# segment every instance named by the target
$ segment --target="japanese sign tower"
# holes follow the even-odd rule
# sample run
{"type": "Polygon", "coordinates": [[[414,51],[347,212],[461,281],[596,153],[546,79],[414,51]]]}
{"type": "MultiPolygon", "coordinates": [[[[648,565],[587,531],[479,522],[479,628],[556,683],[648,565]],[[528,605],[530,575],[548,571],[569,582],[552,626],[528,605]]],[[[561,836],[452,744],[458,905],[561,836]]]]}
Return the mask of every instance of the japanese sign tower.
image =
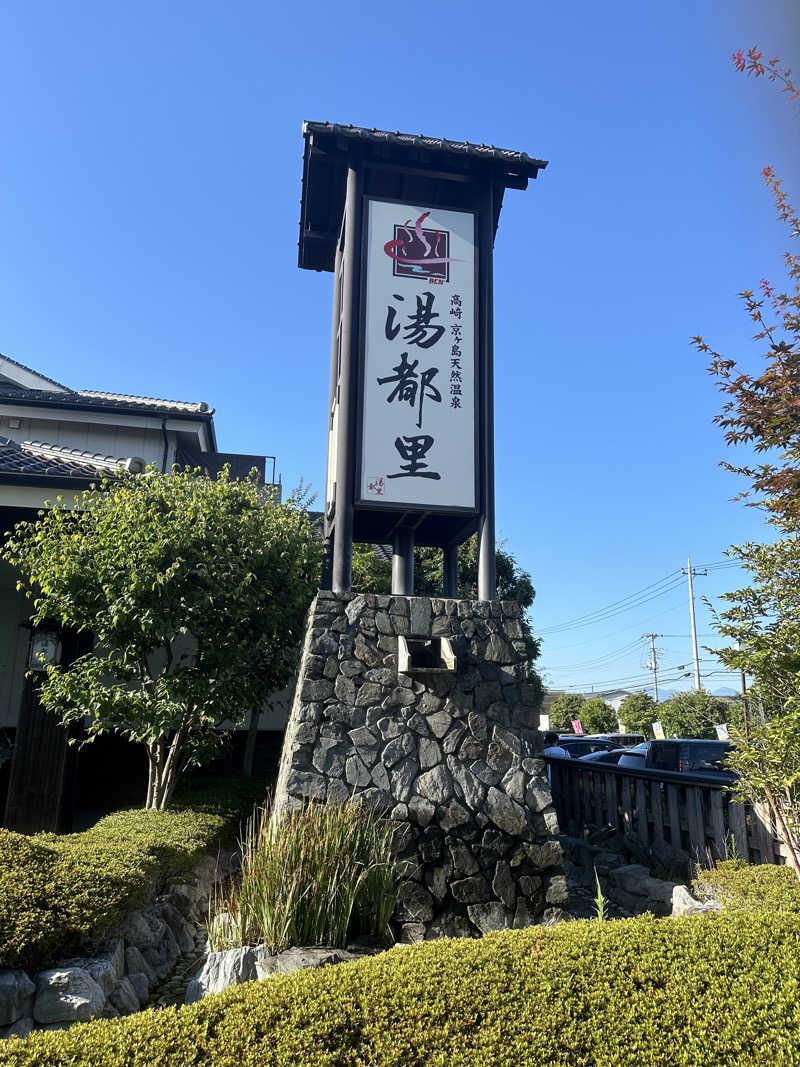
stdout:
{"type": "Polygon", "coordinates": [[[323,586],[336,592],[350,591],[353,540],[392,545],[392,593],[413,596],[413,545],[435,545],[443,549],[444,596],[457,597],[458,546],[475,532],[479,540],[479,600],[495,598],[492,297],[493,243],[505,188],[523,188],[547,164],[521,153],[472,144],[306,121],[299,266],[334,272],[334,287],[323,586]]]}

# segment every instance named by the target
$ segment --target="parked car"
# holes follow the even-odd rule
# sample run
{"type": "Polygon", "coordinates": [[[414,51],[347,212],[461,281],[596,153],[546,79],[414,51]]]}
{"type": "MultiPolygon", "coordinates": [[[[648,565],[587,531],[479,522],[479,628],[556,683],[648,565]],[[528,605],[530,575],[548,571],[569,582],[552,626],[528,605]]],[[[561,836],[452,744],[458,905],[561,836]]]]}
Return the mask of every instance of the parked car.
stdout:
{"type": "Polygon", "coordinates": [[[559,736],[557,743],[549,745],[544,751],[543,755],[558,756],[576,759],[588,754],[600,751],[610,751],[617,747],[614,743],[603,738],[591,737],[577,735],[559,736]]]}
{"type": "Polygon", "coordinates": [[[732,748],[730,742],[717,740],[674,738],[651,742],[647,760],[648,768],[675,772],[691,775],[718,778],[727,784],[736,780],[736,775],[724,767],[724,760],[732,748]]]}
{"type": "Polygon", "coordinates": [[[642,743],[646,740],[644,735],[640,733],[605,733],[594,736],[602,737],[615,742],[616,745],[627,748],[635,746],[642,743]]]}
{"type": "Polygon", "coordinates": [[[645,765],[650,742],[642,742],[641,744],[627,748],[616,748],[608,750],[601,750],[579,757],[583,761],[601,764],[608,764],[637,769],[643,769],[645,765]]]}

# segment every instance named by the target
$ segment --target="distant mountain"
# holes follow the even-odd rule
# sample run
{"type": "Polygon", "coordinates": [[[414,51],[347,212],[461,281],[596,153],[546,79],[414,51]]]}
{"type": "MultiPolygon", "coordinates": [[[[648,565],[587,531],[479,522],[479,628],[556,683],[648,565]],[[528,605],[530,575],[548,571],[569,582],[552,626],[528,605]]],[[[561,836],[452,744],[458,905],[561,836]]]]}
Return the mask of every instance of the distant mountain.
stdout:
{"type": "Polygon", "coordinates": [[[736,696],[740,695],[738,691],[734,689],[727,687],[722,687],[713,691],[711,695],[718,696],[736,696]]]}

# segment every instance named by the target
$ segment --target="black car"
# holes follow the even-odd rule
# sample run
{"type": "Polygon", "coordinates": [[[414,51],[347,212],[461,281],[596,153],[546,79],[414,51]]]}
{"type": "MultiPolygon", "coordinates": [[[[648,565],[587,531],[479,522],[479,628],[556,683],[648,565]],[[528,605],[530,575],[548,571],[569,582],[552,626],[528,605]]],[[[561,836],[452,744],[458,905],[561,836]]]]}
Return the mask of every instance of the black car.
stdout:
{"type": "Polygon", "coordinates": [[[724,766],[724,761],[732,747],[728,741],[697,739],[675,738],[651,741],[646,764],[649,769],[670,771],[692,775],[718,778],[728,783],[733,782],[737,776],[724,766]]]}

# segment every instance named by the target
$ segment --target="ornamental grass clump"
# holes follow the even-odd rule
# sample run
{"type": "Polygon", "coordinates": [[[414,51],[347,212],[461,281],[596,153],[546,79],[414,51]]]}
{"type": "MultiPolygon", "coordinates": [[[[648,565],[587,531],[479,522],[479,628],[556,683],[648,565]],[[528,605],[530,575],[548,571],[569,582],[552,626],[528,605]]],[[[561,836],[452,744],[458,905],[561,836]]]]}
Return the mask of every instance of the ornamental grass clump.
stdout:
{"type": "Polygon", "coordinates": [[[264,943],[273,954],[289,946],[327,944],[343,948],[352,937],[367,936],[382,940],[390,939],[389,921],[396,903],[396,879],[393,824],[371,810],[354,801],[343,805],[311,803],[280,818],[272,816],[268,807],[258,808],[247,825],[241,844],[241,874],[223,890],[218,890],[209,910],[207,927],[211,951],[264,943]]]}

